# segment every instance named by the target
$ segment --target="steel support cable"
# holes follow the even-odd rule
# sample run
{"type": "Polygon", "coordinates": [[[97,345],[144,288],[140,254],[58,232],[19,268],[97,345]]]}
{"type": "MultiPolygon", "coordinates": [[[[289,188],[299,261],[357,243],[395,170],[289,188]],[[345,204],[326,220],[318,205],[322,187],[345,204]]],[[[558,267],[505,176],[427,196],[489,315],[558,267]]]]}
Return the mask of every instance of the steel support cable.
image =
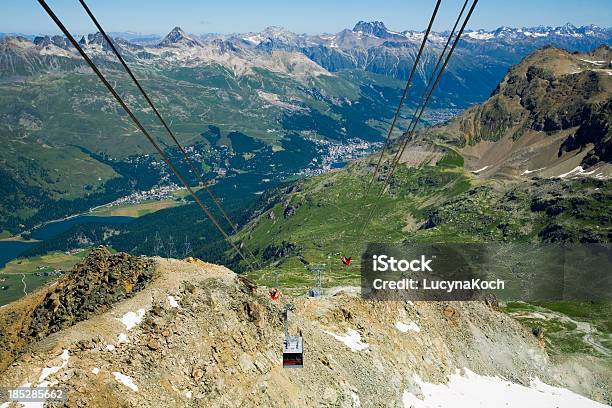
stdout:
{"type": "Polygon", "coordinates": [[[63,24],[50,7],[46,4],[45,0],[38,0],[39,3],[85,60],[108,90],[113,96],[136,125],[149,141],[175,175],[186,188],[206,215],[221,233],[225,239],[237,253],[247,264],[252,271],[254,269],[250,263],[224,230],[207,207],[202,202],[164,152],[155,141],[108,81],[63,24]]]}
{"type": "Polygon", "coordinates": [[[401,151],[399,148],[389,173],[385,182],[389,181],[392,176],[395,169],[408,144],[412,139],[422,115],[432,95],[442,76],[459,41],[475,7],[479,0],[474,0],[460,30],[457,35],[441,69],[436,78],[436,79],[428,93],[427,97],[422,105],[411,129],[408,129],[402,137],[405,139],[402,146],[401,151]]]}
{"type": "Polygon", "coordinates": [[[437,76],[435,81],[430,89],[424,102],[421,106],[420,109],[417,107],[418,114],[414,120],[412,128],[407,130],[402,137],[406,135],[402,148],[398,150],[393,160],[390,170],[387,175],[377,198],[373,203],[373,207],[363,225],[361,232],[362,237],[365,229],[370,222],[377,207],[377,205],[388,186],[399,161],[405,150],[415,131],[419,121],[428,103],[430,98],[439,82],[457,45],[470,18],[479,0],[474,0],[449,52],[437,76]]]}
{"type": "Polygon", "coordinates": [[[191,170],[195,175],[226,220],[231,226],[234,232],[236,232],[236,224],[232,222],[228,215],[222,207],[216,196],[212,193],[191,159],[155,106],[152,101],[139,82],[115,46],[113,42],[102,27],[92,12],[87,5],[84,0],[79,0],[82,6],[106,41],[136,86],[166,130],[180,151],[187,162],[191,170]]]}
{"type": "MultiPolygon", "coordinates": [[[[444,58],[444,56],[452,39],[469,1],[470,0],[465,0],[457,18],[444,46],[438,58],[435,66],[426,82],[426,87],[421,96],[418,104],[412,116],[411,122],[407,128],[407,132],[411,129],[416,120],[417,114],[422,106],[429,88],[433,82],[438,69],[444,58]]],[[[363,236],[364,231],[369,222],[369,217],[366,217],[363,226],[359,233],[359,236],[363,236]]],[[[374,207],[370,213],[370,217],[375,210],[376,207],[374,207]]],[[[395,156],[391,163],[395,163],[395,156]]],[[[380,158],[384,157],[381,154],[380,158]]]]}
{"type": "Polygon", "coordinates": [[[408,94],[411,83],[429,35],[441,3],[441,0],[437,0],[435,7],[426,30],[414,63],[401,97],[389,130],[375,169],[371,179],[366,189],[364,197],[367,198],[374,181],[378,173],[384,154],[390,143],[391,137],[394,130],[401,111],[401,109],[408,94]]]}
{"type": "MultiPolygon", "coordinates": [[[[411,122],[407,128],[407,132],[411,129],[416,119],[417,115],[423,103],[429,88],[433,82],[438,69],[444,58],[445,53],[448,48],[463,14],[468,4],[469,0],[465,0],[465,1],[452,29],[443,49],[439,56],[435,66],[431,73],[426,82],[427,85],[412,116],[411,122]]],[[[402,136],[405,136],[405,132],[402,136]]]]}
{"type": "MultiPolygon", "coordinates": [[[[141,85],[124,59],[91,10],[87,5],[84,0],[78,0],[98,30],[102,35],[111,48],[113,52],[120,62],[142,95],[178,148],[194,174],[226,221],[228,222],[231,227],[233,232],[237,233],[237,225],[230,218],[218,199],[213,193],[197,169],[184,148],[180,143],[144,89],[141,85]]],[[[259,266],[257,259],[245,244],[245,248],[255,263],[259,266]]]]}

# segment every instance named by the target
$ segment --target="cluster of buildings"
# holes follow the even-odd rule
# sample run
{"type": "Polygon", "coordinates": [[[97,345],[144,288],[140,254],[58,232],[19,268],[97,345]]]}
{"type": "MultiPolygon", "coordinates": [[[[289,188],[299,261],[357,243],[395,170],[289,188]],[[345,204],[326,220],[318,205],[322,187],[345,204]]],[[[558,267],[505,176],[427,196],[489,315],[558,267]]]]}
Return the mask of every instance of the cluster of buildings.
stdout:
{"type": "Polygon", "coordinates": [[[372,143],[359,139],[349,139],[345,142],[340,144],[324,140],[320,140],[310,139],[319,146],[319,150],[320,156],[313,158],[309,167],[300,171],[298,174],[305,176],[315,176],[329,171],[334,169],[343,167],[349,161],[368,155],[376,149],[382,147],[382,143],[372,143]]]}
{"type": "Polygon", "coordinates": [[[446,122],[456,116],[463,111],[463,109],[455,108],[449,108],[445,109],[433,109],[426,111],[422,118],[430,125],[435,125],[442,124],[446,122]]]}
{"type": "Polygon", "coordinates": [[[162,200],[172,198],[174,192],[180,189],[179,186],[174,183],[170,183],[170,184],[152,188],[152,189],[145,191],[138,191],[107,204],[104,206],[110,207],[124,205],[138,204],[146,201],[157,200],[162,200]]]}

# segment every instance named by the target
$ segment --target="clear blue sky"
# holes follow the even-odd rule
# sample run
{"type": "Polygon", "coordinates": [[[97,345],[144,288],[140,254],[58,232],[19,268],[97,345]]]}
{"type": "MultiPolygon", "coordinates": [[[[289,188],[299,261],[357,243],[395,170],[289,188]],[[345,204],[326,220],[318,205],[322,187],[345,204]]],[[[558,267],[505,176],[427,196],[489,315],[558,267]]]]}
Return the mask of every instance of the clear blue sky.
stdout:
{"type": "MultiPolygon", "coordinates": [[[[344,28],[352,28],[357,20],[381,20],[391,29],[400,31],[406,29],[424,29],[434,5],[434,0],[226,0],[207,1],[186,0],[89,0],[88,3],[107,31],[134,31],[144,33],[164,34],[179,24],[185,31],[198,34],[208,32],[229,33],[236,32],[259,31],[270,25],[279,25],[299,33],[309,33],[336,32],[344,28]]],[[[480,0],[469,27],[491,29],[503,25],[513,26],[558,25],[570,22],[576,25],[595,24],[606,27],[612,26],[612,0],[480,0]]],[[[0,0],[0,32],[18,32],[30,34],[59,32],[36,0],[0,0]]],[[[77,0],[48,0],[48,4],[53,7],[74,34],[95,31],[77,0]]],[[[442,30],[451,27],[462,0],[442,0],[442,8],[435,29],[442,30]]]]}

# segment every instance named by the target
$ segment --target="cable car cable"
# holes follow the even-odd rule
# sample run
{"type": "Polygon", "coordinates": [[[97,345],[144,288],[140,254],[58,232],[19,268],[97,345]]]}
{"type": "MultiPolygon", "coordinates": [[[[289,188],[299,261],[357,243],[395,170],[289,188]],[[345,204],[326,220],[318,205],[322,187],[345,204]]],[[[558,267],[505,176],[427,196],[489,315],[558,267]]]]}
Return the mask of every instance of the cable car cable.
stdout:
{"type": "Polygon", "coordinates": [[[70,33],[53,11],[46,3],[45,0],[38,0],[39,3],[85,60],[105,86],[129,116],[139,129],[143,133],[175,175],[187,189],[194,198],[203,211],[215,226],[222,234],[225,239],[253,271],[251,263],[246,259],[242,252],[235,244],[226,233],[210,211],[202,202],[164,152],[155,141],[108,81],[70,33]]]}
{"type": "Polygon", "coordinates": [[[407,130],[411,129],[416,119],[416,114],[419,110],[423,103],[428,90],[432,83],[445,54],[452,39],[469,1],[470,0],[465,0],[462,8],[456,20],[448,38],[442,51],[439,56],[436,64],[426,82],[427,86],[420,98],[419,103],[412,116],[411,122],[407,128],[407,130]]]}
{"type": "MultiPolygon", "coordinates": [[[[430,98],[439,82],[443,73],[447,66],[450,59],[471,16],[478,1],[479,0],[474,0],[449,52],[442,67],[437,75],[436,79],[429,91],[424,102],[419,109],[419,107],[415,110],[415,114],[419,111],[417,116],[413,121],[413,126],[402,135],[405,139],[401,149],[399,149],[394,158],[392,164],[390,171],[389,171],[377,198],[373,203],[373,207],[368,217],[366,218],[361,231],[361,237],[365,231],[365,229],[370,222],[377,207],[377,205],[388,186],[399,161],[405,150],[415,131],[419,121],[428,103],[430,98]]],[[[450,37],[452,37],[452,32],[450,37]]]]}
{"type": "Polygon", "coordinates": [[[390,172],[388,173],[386,182],[389,181],[394,172],[396,167],[408,144],[412,140],[421,117],[429,101],[445,70],[465,28],[478,1],[479,0],[474,0],[460,30],[457,35],[441,69],[436,78],[436,80],[433,84],[416,118],[412,127],[401,136],[405,138],[401,151],[400,149],[395,156],[390,172]]]}
{"type": "MultiPolygon", "coordinates": [[[[235,234],[237,231],[237,224],[234,223],[224,209],[218,199],[213,193],[197,169],[184,148],[180,143],[146,92],[141,85],[124,59],[91,10],[87,5],[84,0],[78,0],[92,21],[111,48],[113,52],[120,62],[144,98],[176,145],[179,149],[189,166],[189,167],[214,203],[217,208],[231,227],[235,234]]],[[[257,265],[258,263],[257,259],[248,247],[244,246],[254,260],[257,265]]]]}
{"type": "Polygon", "coordinates": [[[390,143],[391,137],[396,125],[397,119],[399,118],[400,112],[408,93],[413,77],[419,62],[426,43],[442,0],[438,0],[435,7],[422,41],[417,55],[401,97],[393,119],[380,155],[374,172],[366,190],[364,197],[367,198],[374,181],[377,175],[385,152],[390,143]]]}
{"type": "MultiPolygon", "coordinates": [[[[433,82],[438,69],[444,58],[444,56],[452,39],[469,1],[470,0],[465,0],[457,18],[445,44],[438,58],[435,66],[431,73],[426,82],[427,86],[421,96],[418,104],[412,116],[411,122],[407,128],[408,132],[410,130],[416,120],[417,114],[422,106],[429,88],[433,82]]],[[[361,237],[363,235],[363,231],[367,225],[365,222],[360,234],[361,237]]],[[[382,159],[384,152],[384,148],[380,156],[382,159]]],[[[395,161],[395,156],[391,163],[393,164],[395,161]]],[[[372,212],[376,210],[374,208],[372,212]]],[[[364,219],[367,220],[368,218],[364,219]]]]}

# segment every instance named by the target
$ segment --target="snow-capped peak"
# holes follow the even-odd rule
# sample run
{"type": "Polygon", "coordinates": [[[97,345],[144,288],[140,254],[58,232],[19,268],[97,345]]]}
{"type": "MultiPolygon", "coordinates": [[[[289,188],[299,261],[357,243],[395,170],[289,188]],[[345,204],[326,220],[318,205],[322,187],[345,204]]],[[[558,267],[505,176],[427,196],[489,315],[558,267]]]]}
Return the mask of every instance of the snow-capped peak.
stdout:
{"type": "Polygon", "coordinates": [[[553,36],[570,37],[574,37],[579,38],[585,35],[594,36],[609,36],[609,29],[601,28],[594,25],[590,25],[578,27],[570,23],[567,23],[562,26],[556,27],[544,26],[516,28],[503,26],[491,31],[479,30],[466,31],[466,36],[472,39],[479,40],[487,40],[498,39],[509,40],[520,39],[526,37],[532,38],[553,36]]]}
{"type": "Polygon", "coordinates": [[[277,26],[269,26],[261,32],[261,34],[267,37],[272,38],[276,38],[293,37],[296,35],[295,34],[285,28],[277,26]]]}

